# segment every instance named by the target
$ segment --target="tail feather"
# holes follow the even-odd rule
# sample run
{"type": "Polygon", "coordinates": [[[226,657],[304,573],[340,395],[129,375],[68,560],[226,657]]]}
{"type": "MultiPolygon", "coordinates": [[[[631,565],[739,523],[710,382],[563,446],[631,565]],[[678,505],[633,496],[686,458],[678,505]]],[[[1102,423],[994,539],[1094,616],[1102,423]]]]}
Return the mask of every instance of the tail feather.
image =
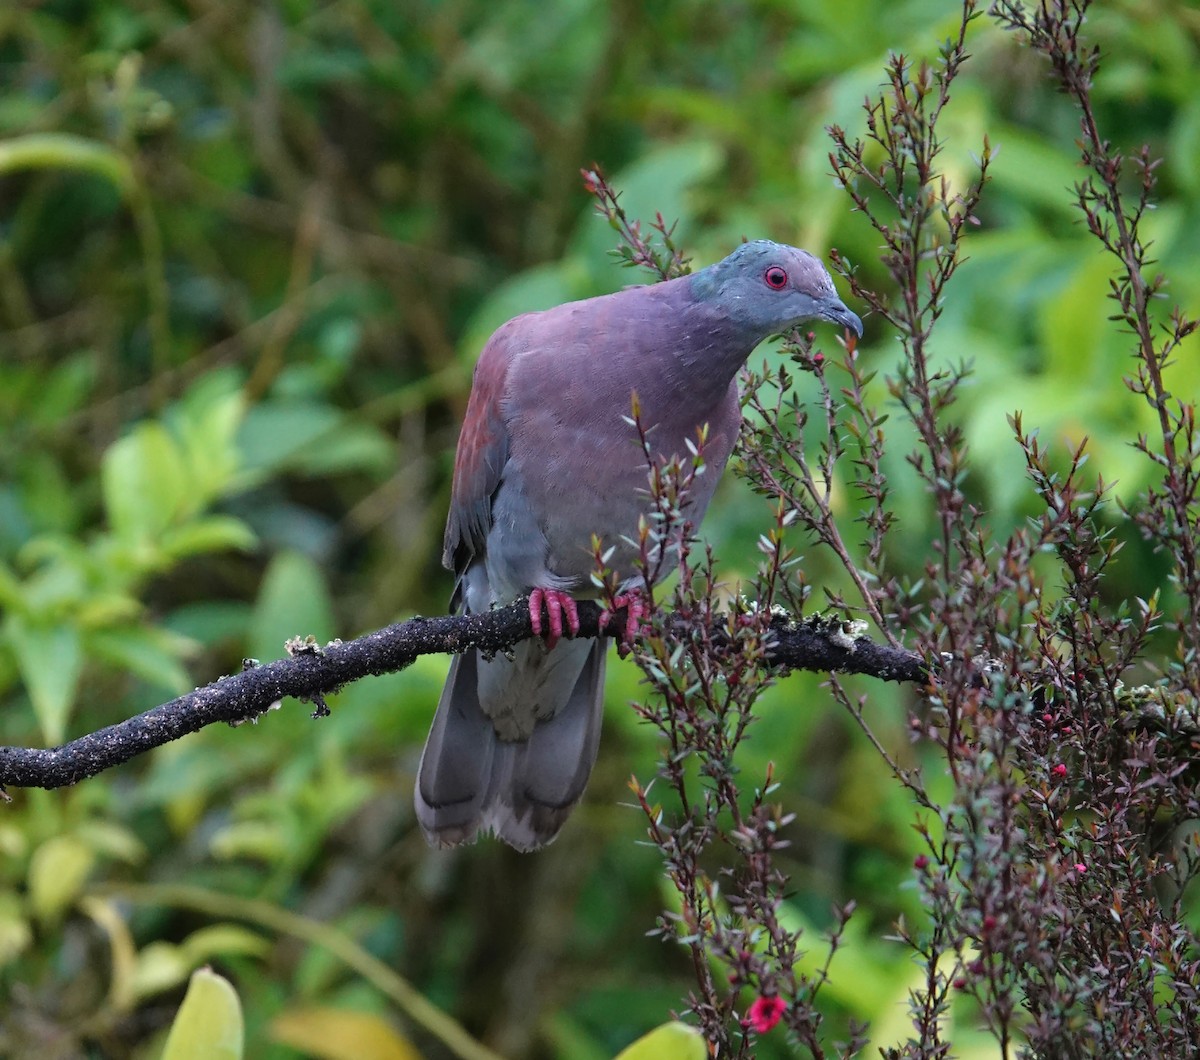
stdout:
{"type": "Polygon", "coordinates": [[[415,803],[418,820],[429,841],[442,847],[474,840],[488,793],[496,742],[492,723],[462,691],[476,687],[477,652],[470,651],[454,657],[419,764],[415,803]]]}
{"type": "MultiPolygon", "coordinates": [[[[526,704],[527,717],[538,719],[525,739],[502,739],[495,722],[480,705],[480,686],[495,687],[495,673],[480,670],[506,661],[485,662],[474,651],[454,659],[419,766],[415,801],[418,820],[429,842],[443,847],[473,841],[480,831],[489,831],[519,850],[532,850],[550,843],[582,796],[597,755],[602,715],[607,640],[598,639],[585,648],[578,673],[561,703],[526,704]]],[[[555,652],[575,646],[566,641],[555,652]]]]}

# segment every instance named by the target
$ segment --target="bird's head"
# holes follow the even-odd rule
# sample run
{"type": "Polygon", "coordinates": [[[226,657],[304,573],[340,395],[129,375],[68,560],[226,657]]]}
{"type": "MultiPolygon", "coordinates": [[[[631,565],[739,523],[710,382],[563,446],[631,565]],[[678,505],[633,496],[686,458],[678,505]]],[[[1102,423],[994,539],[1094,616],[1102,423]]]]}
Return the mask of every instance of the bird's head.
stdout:
{"type": "Polygon", "coordinates": [[[766,240],[758,240],[743,244],[726,258],[694,274],[692,280],[695,295],[718,308],[757,340],[781,333],[807,320],[823,320],[849,328],[862,337],[862,321],[838,297],[829,274],[819,259],[804,250],[766,240]]]}

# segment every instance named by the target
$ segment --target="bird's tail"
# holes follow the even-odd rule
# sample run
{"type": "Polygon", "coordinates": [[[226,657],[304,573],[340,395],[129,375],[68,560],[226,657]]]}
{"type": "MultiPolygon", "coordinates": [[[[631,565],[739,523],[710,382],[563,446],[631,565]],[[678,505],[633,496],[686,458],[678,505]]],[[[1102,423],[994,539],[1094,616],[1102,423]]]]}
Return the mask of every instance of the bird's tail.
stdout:
{"type": "MultiPolygon", "coordinates": [[[[494,709],[486,713],[480,702],[481,675],[485,689],[509,684],[513,695],[523,698],[530,676],[509,682],[490,667],[514,667],[514,662],[501,656],[486,662],[473,650],[454,658],[420,762],[415,792],[416,815],[428,842],[442,847],[474,841],[480,831],[491,832],[518,850],[532,850],[552,842],[582,795],[596,758],[603,710],[603,688],[607,641],[601,638],[590,642],[564,641],[542,658],[556,674],[541,685],[549,687],[551,702],[510,704],[514,711],[527,717],[525,738],[503,738],[516,735],[494,709]]],[[[540,698],[544,699],[548,689],[542,686],[540,698]]]]}

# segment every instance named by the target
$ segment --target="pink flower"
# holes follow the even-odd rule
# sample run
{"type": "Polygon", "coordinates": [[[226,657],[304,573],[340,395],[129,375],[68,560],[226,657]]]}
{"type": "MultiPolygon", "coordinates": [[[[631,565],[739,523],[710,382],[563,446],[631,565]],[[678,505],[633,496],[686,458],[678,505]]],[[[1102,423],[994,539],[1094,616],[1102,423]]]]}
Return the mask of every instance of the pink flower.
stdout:
{"type": "Polygon", "coordinates": [[[1064,776],[1068,773],[1067,765],[1060,763],[1053,767],[1052,772],[1057,776],[1064,776]]]}
{"type": "Polygon", "coordinates": [[[771,1030],[780,1020],[786,1008],[786,1003],[781,997],[775,996],[766,997],[760,996],[753,1001],[743,1022],[757,1033],[763,1034],[771,1030]]]}

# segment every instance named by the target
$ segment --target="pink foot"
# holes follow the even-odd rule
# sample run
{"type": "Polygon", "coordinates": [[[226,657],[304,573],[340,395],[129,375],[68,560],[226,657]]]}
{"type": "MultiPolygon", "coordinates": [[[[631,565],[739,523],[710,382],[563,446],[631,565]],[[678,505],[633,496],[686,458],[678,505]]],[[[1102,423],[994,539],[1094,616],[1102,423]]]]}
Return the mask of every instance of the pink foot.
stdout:
{"type": "Polygon", "coordinates": [[[602,630],[616,612],[624,608],[626,613],[623,631],[619,639],[618,652],[622,657],[629,652],[633,639],[639,631],[641,619],[645,618],[649,612],[649,607],[640,590],[634,590],[614,596],[611,609],[603,610],[598,621],[602,630]]]}
{"type": "Polygon", "coordinates": [[[564,633],[563,617],[565,613],[566,619],[566,627],[570,636],[575,636],[579,630],[579,620],[576,602],[569,594],[561,590],[541,588],[534,588],[530,593],[529,612],[534,635],[543,636],[542,608],[545,607],[547,621],[545,629],[545,641],[547,649],[552,649],[564,633]]]}

